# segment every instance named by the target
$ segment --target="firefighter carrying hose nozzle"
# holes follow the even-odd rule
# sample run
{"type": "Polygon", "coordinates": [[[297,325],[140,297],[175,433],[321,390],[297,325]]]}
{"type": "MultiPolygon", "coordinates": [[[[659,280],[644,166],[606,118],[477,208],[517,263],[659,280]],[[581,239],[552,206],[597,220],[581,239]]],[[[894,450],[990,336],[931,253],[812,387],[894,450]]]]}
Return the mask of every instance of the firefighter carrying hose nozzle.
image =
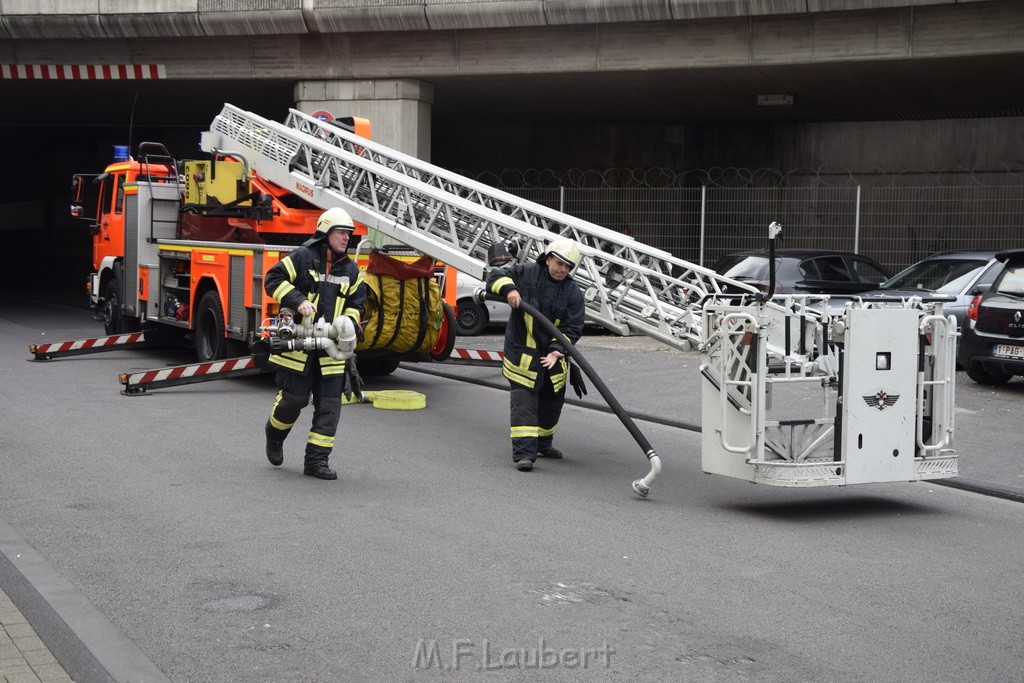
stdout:
{"type": "Polygon", "coordinates": [[[553,438],[565,400],[566,382],[571,381],[578,395],[586,393],[578,369],[570,364],[566,349],[551,335],[543,332],[530,315],[520,309],[523,300],[547,318],[574,346],[581,337],[585,318],[585,306],[582,293],[570,273],[580,263],[581,255],[577,242],[567,238],[557,238],[535,262],[515,263],[490,270],[487,279],[487,291],[504,297],[513,310],[506,327],[504,346],[503,374],[510,382],[510,430],[514,464],[519,471],[531,471],[538,457],[560,459],[564,455],[553,446],[553,438]]]}
{"type": "Polygon", "coordinates": [[[350,393],[361,384],[355,365],[353,332],[358,335],[366,297],[366,289],[356,262],[346,252],[355,227],[350,215],[342,208],[331,208],[321,215],[313,236],[298,249],[288,254],[267,272],[263,286],[268,295],[280,303],[282,312],[289,308],[297,313],[296,329],[304,331],[275,350],[268,360],[276,366],[276,384],[279,390],[265,427],[267,459],[275,466],[281,466],[284,458],[283,444],[304,407],[312,400],[314,413],[305,448],[304,474],[333,481],[338,474],[327,465],[335,440],[340,414],[342,392],[350,393]]]}

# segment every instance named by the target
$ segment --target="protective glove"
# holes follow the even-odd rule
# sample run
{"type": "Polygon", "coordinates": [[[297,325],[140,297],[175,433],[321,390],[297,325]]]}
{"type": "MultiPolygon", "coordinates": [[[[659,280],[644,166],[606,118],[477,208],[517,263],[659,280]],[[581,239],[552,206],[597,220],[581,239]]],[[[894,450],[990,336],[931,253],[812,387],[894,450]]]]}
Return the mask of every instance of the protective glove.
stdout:
{"type": "Polygon", "coordinates": [[[352,377],[353,390],[360,401],[364,399],[363,391],[364,387],[364,383],[358,371],[356,363],[356,358],[354,355],[350,360],[348,367],[350,373],[352,377]]]}
{"type": "Polygon", "coordinates": [[[587,388],[584,382],[582,370],[576,364],[570,364],[569,373],[569,380],[578,398],[582,399],[583,396],[587,394],[587,388]]]}
{"type": "Polygon", "coordinates": [[[361,402],[363,399],[363,382],[356,366],[356,357],[354,356],[346,360],[346,366],[343,377],[342,394],[350,402],[354,401],[361,402]]]}
{"type": "Polygon", "coordinates": [[[351,402],[353,394],[351,381],[347,368],[342,376],[342,396],[346,401],[351,402]]]}
{"type": "Polygon", "coordinates": [[[264,339],[255,339],[250,346],[250,350],[256,364],[261,369],[266,370],[270,368],[269,358],[271,353],[271,346],[270,342],[264,339]]]}

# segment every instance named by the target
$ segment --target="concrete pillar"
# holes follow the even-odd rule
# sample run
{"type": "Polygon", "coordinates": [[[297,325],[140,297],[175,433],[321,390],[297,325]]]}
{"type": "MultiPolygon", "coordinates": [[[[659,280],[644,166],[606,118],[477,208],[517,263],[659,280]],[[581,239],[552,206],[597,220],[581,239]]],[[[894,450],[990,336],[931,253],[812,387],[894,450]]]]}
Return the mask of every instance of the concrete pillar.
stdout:
{"type": "Polygon", "coordinates": [[[336,116],[359,116],[371,120],[372,140],[425,161],[430,161],[431,145],[431,108],[433,101],[433,85],[427,82],[409,79],[377,79],[373,80],[310,80],[298,82],[295,89],[296,108],[308,114],[322,109],[336,116]]]}

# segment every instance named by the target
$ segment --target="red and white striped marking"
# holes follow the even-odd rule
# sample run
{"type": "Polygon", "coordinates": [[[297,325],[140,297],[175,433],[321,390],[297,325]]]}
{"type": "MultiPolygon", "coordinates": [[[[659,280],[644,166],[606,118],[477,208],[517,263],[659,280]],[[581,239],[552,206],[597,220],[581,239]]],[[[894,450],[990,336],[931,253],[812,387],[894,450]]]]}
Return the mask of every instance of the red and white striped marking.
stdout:
{"type": "Polygon", "coordinates": [[[134,334],[119,335],[77,340],[65,341],[48,344],[37,345],[35,351],[36,355],[49,354],[86,349],[117,346],[118,345],[139,343],[145,341],[144,333],[132,333],[134,334]]]}
{"type": "Polygon", "coordinates": [[[101,64],[69,65],[35,64],[0,64],[0,80],[139,80],[166,79],[166,70],[163,64],[101,64]]]}
{"type": "Polygon", "coordinates": [[[472,350],[455,348],[452,352],[452,357],[456,357],[463,360],[478,360],[496,362],[501,363],[504,358],[504,354],[500,352],[480,350],[472,350]]]}
{"type": "Polygon", "coordinates": [[[228,372],[251,369],[257,367],[254,357],[251,356],[220,361],[178,366],[129,375],[125,381],[125,385],[133,385],[148,384],[161,381],[216,374],[222,372],[228,372]]]}

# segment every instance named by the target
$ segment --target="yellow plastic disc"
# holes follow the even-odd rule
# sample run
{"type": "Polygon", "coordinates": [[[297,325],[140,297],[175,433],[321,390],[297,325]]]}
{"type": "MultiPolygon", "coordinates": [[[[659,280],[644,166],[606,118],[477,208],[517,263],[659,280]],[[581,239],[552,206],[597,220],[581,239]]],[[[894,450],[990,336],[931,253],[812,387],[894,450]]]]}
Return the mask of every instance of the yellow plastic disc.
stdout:
{"type": "Polygon", "coordinates": [[[374,408],[389,410],[418,410],[426,407],[426,398],[425,394],[409,390],[381,390],[379,391],[365,391],[364,395],[372,404],[374,408]]]}

